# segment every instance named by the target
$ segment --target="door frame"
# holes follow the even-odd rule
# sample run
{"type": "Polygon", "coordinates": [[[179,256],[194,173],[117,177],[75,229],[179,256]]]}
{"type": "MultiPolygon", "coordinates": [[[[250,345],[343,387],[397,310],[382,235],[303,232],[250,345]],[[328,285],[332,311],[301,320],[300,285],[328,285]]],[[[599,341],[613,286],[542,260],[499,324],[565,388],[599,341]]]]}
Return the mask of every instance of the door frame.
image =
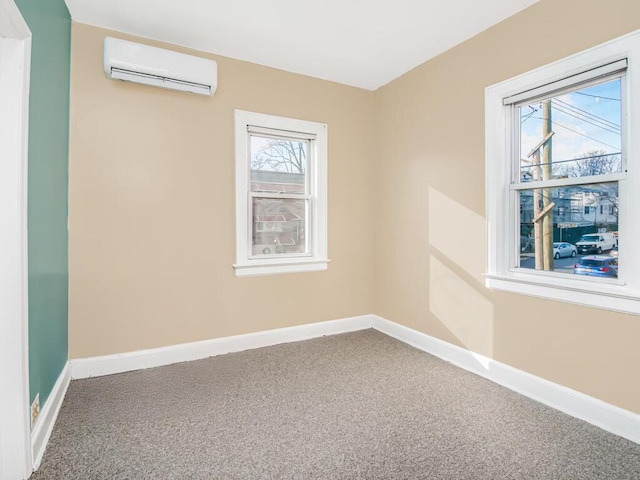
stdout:
{"type": "Polygon", "coordinates": [[[0,479],[15,480],[28,478],[33,470],[30,424],[28,349],[28,318],[27,163],[29,94],[31,43],[31,33],[14,0],[0,0],[0,112],[0,198],[0,217],[3,227],[0,231],[0,403],[3,407],[0,411],[0,479]]]}

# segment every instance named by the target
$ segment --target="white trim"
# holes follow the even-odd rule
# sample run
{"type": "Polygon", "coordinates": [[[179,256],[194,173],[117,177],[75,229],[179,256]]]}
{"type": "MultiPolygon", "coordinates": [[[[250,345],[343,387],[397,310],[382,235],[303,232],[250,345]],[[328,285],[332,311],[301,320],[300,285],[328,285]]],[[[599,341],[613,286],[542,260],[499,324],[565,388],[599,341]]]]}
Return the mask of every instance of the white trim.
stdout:
{"type": "Polygon", "coordinates": [[[369,315],[360,316],[283,328],[171,346],[112,355],[71,360],[71,375],[73,379],[78,379],[119,373],[206,358],[219,355],[325,336],[371,328],[371,320],[369,315]]]}
{"type": "Polygon", "coordinates": [[[640,415],[615,406],[564,386],[544,379],[505,364],[388,320],[372,314],[373,328],[412,346],[453,364],[555,409],[585,421],[609,432],[640,444],[640,415]]]}
{"type": "Polygon", "coordinates": [[[71,360],[71,378],[78,379],[113,374],[154,367],[269,346],[373,328],[394,338],[546,405],[592,424],[602,429],[640,444],[640,415],[612,405],[595,398],[520,370],[500,362],[372,314],[297,326],[172,346],[105,356],[71,360]]]}
{"type": "Polygon", "coordinates": [[[552,94],[552,93],[560,91],[568,87],[597,79],[617,73],[622,72],[627,69],[627,59],[623,58],[604,65],[598,66],[587,71],[582,71],[559,80],[556,80],[536,88],[531,89],[503,99],[503,105],[515,104],[524,102],[534,98],[552,94]]]}
{"type": "Polygon", "coordinates": [[[32,455],[30,441],[30,419],[28,381],[28,341],[27,220],[26,216],[28,119],[31,34],[15,3],[11,0],[0,0],[0,104],[2,108],[0,116],[0,217],[3,223],[0,232],[0,304],[0,406],[0,431],[0,477],[4,480],[15,480],[27,478],[32,470],[32,455]]]}
{"type": "MultiPolygon", "coordinates": [[[[237,276],[262,275],[326,270],[328,265],[327,246],[327,125],[320,123],[270,115],[239,110],[235,110],[235,171],[236,193],[236,261],[233,265],[237,276]],[[309,228],[307,232],[308,254],[302,257],[296,255],[273,258],[251,258],[250,249],[251,225],[249,197],[249,187],[250,183],[248,163],[249,149],[249,131],[270,132],[274,130],[282,131],[283,135],[301,132],[300,138],[310,140],[310,156],[312,160],[308,170],[310,197],[308,201],[309,228]]],[[[282,195],[281,198],[305,198],[305,195],[282,195]]],[[[268,194],[259,196],[272,197],[268,194]]]]}
{"type": "Polygon", "coordinates": [[[20,40],[25,40],[31,37],[31,33],[18,8],[15,4],[14,0],[0,0],[0,33],[2,37],[20,40]]]}
{"type": "MultiPolygon", "coordinates": [[[[601,288],[598,295],[594,295],[591,290],[568,287],[560,284],[556,285],[551,282],[556,279],[549,276],[545,277],[547,285],[529,281],[531,275],[527,275],[522,279],[513,276],[506,278],[495,276],[485,276],[485,283],[488,288],[516,293],[529,296],[542,297],[562,302],[588,306],[605,310],[626,313],[637,312],[640,307],[640,303],[635,296],[623,294],[622,286],[620,291],[612,293],[606,292],[601,288]]],[[[585,284],[595,282],[589,282],[585,279],[585,284]]]]}
{"type": "Polygon", "coordinates": [[[37,471],[41,462],[65,396],[71,379],[71,371],[69,362],[67,362],[42,408],[32,432],[32,445],[34,462],[33,469],[37,471]]]}
{"type": "Polygon", "coordinates": [[[293,261],[289,263],[283,261],[279,258],[277,263],[265,263],[261,265],[241,265],[233,264],[236,272],[236,276],[240,277],[245,276],[252,276],[267,275],[279,273],[293,273],[319,271],[327,270],[328,266],[329,260],[321,261],[313,261],[305,260],[293,261]]]}
{"type": "Polygon", "coordinates": [[[586,279],[576,275],[536,271],[518,268],[519,234],[517,224],[516,191],[524,189],[590,183],[596,180],[614,180],[618,181],[620,204],[620,236],[631,239],[640,237],[640,218],[636,210],[640,200],[640,144],[632,135],[640,126],[640,35],[640,30],[489,87],[485,90],[486,170],[487,267],[485,285],[489,288],[640,315],[640,248],[625,248],[616,283],[603,279],[586,279]],[[520,183],[512,158],[514,151],[514,106],[503,104],[503,100],[513,101],[513,96],[556,81],[571,78],[586,72],[590,75],[600,66],[616,67],[612,63],[623,59],[628,62],[622,106],[623,118],[623,164],[627,165],[629,171],[595,178],[554,180],[520,183]]]}

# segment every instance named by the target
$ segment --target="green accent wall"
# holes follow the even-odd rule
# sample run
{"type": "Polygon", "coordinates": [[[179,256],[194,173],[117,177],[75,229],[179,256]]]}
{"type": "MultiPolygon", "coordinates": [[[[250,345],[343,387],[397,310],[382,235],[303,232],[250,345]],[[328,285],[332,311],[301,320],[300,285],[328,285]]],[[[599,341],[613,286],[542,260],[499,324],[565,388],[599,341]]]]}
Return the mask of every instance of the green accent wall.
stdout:
{"type": "Polygon", "coordinates": [[[68,358],[68,162],[71,18],[63,0],[15,0],[32,33],[28,162],[28,277],[29,299],[29,381],[31,402],[39,392],[41,406],[45,403],[68,358]]]}

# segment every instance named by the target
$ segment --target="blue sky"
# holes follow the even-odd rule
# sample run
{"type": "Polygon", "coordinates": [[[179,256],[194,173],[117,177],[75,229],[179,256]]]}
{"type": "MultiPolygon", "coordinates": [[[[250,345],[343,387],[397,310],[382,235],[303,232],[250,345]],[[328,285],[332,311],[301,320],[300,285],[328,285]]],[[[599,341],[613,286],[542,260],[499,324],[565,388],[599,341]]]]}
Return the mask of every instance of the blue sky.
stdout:
{"type": "MultiPolygon", "coordinates": [[[[581,157],[588,151],[602,150],[606,153],[619,153],[621,149],[621,79],[613,79],[602,83],[582,88],[575,91],[557,96],[552,98],[552,116],[554,136],[552,142],[553,162],[581,157]]],[[[520,109],[521,133],[521,158],[525,159],[527,155],[542,139],[542,108],[540,102],[529,105],[523,105],[520,109]]]]}

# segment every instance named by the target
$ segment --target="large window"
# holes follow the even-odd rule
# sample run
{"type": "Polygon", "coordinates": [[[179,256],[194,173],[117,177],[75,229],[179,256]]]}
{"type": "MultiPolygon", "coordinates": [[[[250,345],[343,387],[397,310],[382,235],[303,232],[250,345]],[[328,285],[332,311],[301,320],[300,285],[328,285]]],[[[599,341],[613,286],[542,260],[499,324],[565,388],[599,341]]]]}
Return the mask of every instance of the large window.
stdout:
{"type": "Polygon", "coordinates": [[[236,110],[236,198],[237,248],[236,275],[254,275],[319,270],[326,269],[326,157],[327,127],[323,124],[236,110]]]}
{"type": "Polygon", "coordinates": [[[637,141],[632,132],[640,113],[640,62],[640,35],[635,33],[490,87],[486,90],[487,176],[488,262],[487,285],[493,288],[640,314],[640,249],[635,245],[640,226],[639,159],[637,141]]]}
{"type": "MultiPolygon", "coordinates": [[[[517,193],[520,215],[517,227],[523,243],[531,248],[521,249],[515,263],[518,267],[574,274],[576,257],[581,253],[601,254],[613,251],[617,241],[604,242],[602,233],[618,231],[619,203],[619,181],[625,178],[622,150],[622,86],[626,78],[626,61],[617,65],[618,71],[601,78],[594,73],[595,79],[562,90],[550,96],[514,102],[517,137],[514,142],[518,144],[517,158],[519,173],[510,186],[517,193]],[[564,252],[558,248],[560,242],[573,244],[576,248],[564,252]]],[[[609,277],[617,277],[617,272],[611,271],[609,277]]]]}

